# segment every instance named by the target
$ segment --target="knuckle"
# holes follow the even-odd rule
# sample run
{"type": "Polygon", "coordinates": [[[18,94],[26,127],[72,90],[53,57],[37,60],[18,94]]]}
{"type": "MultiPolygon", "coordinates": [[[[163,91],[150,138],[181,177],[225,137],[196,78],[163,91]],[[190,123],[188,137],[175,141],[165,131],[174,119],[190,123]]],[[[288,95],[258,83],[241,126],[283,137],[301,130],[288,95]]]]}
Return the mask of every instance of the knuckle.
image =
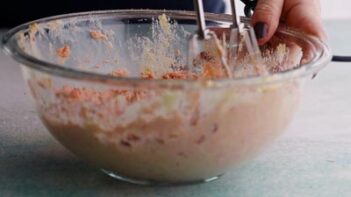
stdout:
{"type": "Polygon", "coordinates": [[[268,1],[262,0],[264,1],[260,1],[262,2],[258,4],[255,11],[262,13],[272,13],[276,11],[276,9],[274,5],[275,4],[270,3],[270,1],[268,1]]]}
{"type": "Polygon", "coordinates": [[[276,7],[275,4],[270,1],[262,0],[261,1],[257,6],[255,9],[255,13],[263,17],[272,18],[277,17],[279,14],[279,8],[276,7]]]}

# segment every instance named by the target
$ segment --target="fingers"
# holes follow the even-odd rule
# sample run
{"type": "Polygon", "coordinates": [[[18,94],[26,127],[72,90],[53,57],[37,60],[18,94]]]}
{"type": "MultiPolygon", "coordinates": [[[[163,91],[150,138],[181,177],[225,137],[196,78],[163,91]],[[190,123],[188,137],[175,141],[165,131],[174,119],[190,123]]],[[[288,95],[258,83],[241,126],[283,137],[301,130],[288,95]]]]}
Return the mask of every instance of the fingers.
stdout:
{"type": "Polygon", "coordinates": [[[320,10],[320,4],[318,0],[295,0],[291,1],[286,1],[286,5],[284,7],[283,13],[283,17],[285,21],[289,26],[297,28],[305,32],[316,36],[323,40],[327,40],[327,36],[323,27],[320,15],[321,11],[320,10]]]}
{"type": "Polygon", "coordinates": [[[284,0],[258,0],[257,5],[255,9],[254,15],[252,17],[252,22],[258,42],[261,45],[267,42],[273,35],[277,28],[278,27],[282,11],[283,10],[284,0]]]}

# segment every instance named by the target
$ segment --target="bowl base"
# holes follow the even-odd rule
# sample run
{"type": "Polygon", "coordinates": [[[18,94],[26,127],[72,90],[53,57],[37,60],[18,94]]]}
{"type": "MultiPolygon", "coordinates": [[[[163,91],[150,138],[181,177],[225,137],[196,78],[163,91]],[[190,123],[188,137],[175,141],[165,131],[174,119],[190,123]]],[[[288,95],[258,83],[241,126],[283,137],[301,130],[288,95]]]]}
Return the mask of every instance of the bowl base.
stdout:
{"type": "Polygon", "coordinates": [[[220,178],[223,175],[220,175],[205,179],[188,181],[176,182],[165,182],[159,181],[147,180],[135,179],[120,175],[120,174],[107,170],[101,169],[102,171],[103,172],[109,176],[120,181],[121,181],[138,185],[151,186],[173,186],[188,185],[204,183],[211,182],[220,178]]]}

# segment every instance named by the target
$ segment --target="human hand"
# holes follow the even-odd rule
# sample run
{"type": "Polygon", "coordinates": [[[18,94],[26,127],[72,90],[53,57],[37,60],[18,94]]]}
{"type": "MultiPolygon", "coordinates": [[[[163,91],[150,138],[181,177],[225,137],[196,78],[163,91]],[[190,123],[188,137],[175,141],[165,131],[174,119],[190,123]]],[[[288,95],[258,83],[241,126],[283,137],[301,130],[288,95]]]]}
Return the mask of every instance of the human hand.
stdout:
{"type": "Polygon", "coordinates": [[[321,15],[320,3],[319,0],[258,0],[254,13],[252,17],[252,24],[255,30],[256,35],[259,43],[261,45],[265,43],[271,39],[277,28],[280,22],[292,27],[299,29],[304,32],[318,37],[324,41],[327,37],[322,24],[320,15],[321,15]]]}

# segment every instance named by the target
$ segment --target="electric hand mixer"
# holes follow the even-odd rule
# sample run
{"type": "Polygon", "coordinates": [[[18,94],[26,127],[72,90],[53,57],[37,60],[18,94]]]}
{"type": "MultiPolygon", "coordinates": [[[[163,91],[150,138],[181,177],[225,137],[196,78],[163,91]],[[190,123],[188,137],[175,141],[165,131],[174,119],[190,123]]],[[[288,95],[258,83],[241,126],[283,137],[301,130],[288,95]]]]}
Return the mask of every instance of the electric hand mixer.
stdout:
{"type": "Polygon", "coordinates": [[[231,0],[231,6],[232,10],[233,22],[230,27],[229,40],[228,43],[224,34],[221,41],[217,37],[216,33],[206,28],[205,18],[202,0],[194,0],[194,5],[197,16],[198,31],[192,35],[189,42],[188,59],[188,64],[193,71],[199,72],[204,64],[209,62],[199,60],[198,57],[205,56],[211,57],[212,62],[216,62],[212,65],[220,65],[225,71],[227,77],[232,79],[234,71],[242,65],[237,64],[239,54],[248,56],[255,65],[260,62],[261,58],[260,50],[252,27],[242,25],[238,19],[235,4],[235,0],[231,0]]]}

